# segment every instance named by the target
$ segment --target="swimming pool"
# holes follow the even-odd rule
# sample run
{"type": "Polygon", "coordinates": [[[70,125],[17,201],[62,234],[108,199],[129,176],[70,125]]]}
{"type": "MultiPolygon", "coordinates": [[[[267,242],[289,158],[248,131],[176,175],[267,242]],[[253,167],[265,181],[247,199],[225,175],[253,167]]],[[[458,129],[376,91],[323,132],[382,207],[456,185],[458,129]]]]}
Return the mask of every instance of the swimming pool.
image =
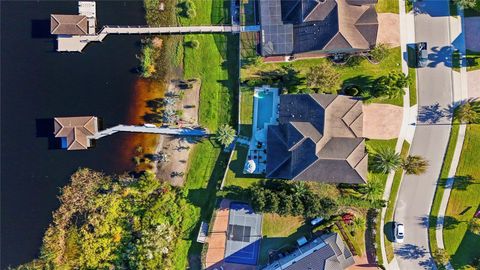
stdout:
{"type": "Polygon", "coordinates": [[[263,91],[259,92],[257,97],[258,101],[257,121],[256,124],[257,130],[259,129],[263,129],[265,123],[270,123],[272,115],[273,115],[273,110],[274,94],[271,90],[267,92],[263,91]]]}

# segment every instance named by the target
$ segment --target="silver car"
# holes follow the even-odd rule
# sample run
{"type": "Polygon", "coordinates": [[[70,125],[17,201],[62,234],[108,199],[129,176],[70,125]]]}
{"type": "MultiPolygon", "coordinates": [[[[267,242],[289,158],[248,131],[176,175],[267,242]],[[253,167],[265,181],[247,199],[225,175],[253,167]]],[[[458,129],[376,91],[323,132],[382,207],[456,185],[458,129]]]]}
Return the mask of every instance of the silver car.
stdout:
{"type": "Polygon", "coordinates": [[[399,243],[403,243],[404,239],[404,235],[405,231],[404,226],[402,223],[399,223],[395,222],[394,225],[394,242],[399,243]]]}

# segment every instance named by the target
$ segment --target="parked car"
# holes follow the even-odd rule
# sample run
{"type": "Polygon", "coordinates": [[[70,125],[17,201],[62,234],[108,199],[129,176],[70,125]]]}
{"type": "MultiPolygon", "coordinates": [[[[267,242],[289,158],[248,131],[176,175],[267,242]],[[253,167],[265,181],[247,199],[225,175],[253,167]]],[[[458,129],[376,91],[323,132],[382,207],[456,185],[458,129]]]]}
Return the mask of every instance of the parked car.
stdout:
{"type": "Polygon", "coordinates": [[[318,217],[316,218],[311,220],[311,222],[310,222],[312,226],[316,226],[317,225],[322,221],[325,219],[322,217],[318,217]]]}
{"type": "Polygon", "coordinates": [[[405,231],[404,226],[402,223],[399,223],[395,222],[394,225],[394,242],[399,243],[403,243],[404,239],[404,235],[405,231]]]}
{"type": "Polygon", "coordinates": [[[427,43],[425,42],[420,42],[415,44],[415,48],[416,62],[417,67],[426,67],[427,65],[428,60],[427,43]]]}

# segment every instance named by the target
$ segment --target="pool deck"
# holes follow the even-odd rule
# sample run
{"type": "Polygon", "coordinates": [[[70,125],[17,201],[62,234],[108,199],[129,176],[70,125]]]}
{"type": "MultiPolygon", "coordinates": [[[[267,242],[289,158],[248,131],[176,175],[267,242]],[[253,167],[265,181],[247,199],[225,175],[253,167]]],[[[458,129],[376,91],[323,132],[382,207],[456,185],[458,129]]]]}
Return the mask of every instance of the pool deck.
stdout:
{"type": "Polygon", "coordinates": [[[252,132],[252,136],[250,140],[248,153],[246,162],[250,159],[255,160],[256,168],[253,174],[264,174],[266,170],[266,148],[267,130],[267,126],[271,124],[278,124],[278,116],[279,94],[277,88],[272,88],[268,86],[264,86],[255,88],[254,93],[254,106],[253,115],[252,132]],[[263,127],[258,127],[259,103],[259,96],[264,93],[273,93],[272,105],[272,114],[268,123],[265,123],[263,127]]]}

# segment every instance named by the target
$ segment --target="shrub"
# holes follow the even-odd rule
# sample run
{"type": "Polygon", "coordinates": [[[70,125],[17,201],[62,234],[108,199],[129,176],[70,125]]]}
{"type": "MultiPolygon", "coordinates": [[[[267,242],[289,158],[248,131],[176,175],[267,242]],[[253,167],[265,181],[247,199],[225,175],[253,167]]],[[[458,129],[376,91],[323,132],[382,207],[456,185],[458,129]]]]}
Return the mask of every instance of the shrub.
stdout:
{"type": "Polygon", "coordinates": [[[313,89],[316,93],[336,93],[339,87],[340,83],[340,74],[333,67],[329,62],[323,62],[318,65],[310,68],[306,75],[307,85],[308,87],[313,89]]]}
{"type": "Polygon", "coordinates": [[[359,66],[362,62],[364,60],[362,56],[357,55],[354,55],[350,56],[346,63],[347,66],[352,67],[359,66]]]}
{"type": "Polygon", "coordinates": [[[356,96],[362,91],[360,91],[358,86],[354,85],[352,85],[347,87],[346,87],[344,91],[345,93],[346,94],[352,96],[356,96]]]}
{"type": "Polygon", "coordinates": [[[449,260],[450,260],[450,256],[446,251],[445,249],[440,249],[440,248],[435,251],[434,256],[435,260],[440,264],[444,266],[444,265],[448,264],[449,260]]]}
{"type": "Polygon", "coordinates": [[[198,40],[191,40],[193,41],[189,41],[188,44],[189,47],[195,49],[199,48],[200,43],[199,42],[198,40]]]}
{"type": "Polygon", "coordinates": [[[479,235],[480,235],[480,218],[474,218],[470,221],[469,226],[469,230],[473,233],[479,235]]]}
{"type": "Polygon", "coordinates": [[[388,47],[384,44],[377,44],[369,53],[371,57],[375,62],[380,62],[385,59],[388,55],[388,47]]]}

